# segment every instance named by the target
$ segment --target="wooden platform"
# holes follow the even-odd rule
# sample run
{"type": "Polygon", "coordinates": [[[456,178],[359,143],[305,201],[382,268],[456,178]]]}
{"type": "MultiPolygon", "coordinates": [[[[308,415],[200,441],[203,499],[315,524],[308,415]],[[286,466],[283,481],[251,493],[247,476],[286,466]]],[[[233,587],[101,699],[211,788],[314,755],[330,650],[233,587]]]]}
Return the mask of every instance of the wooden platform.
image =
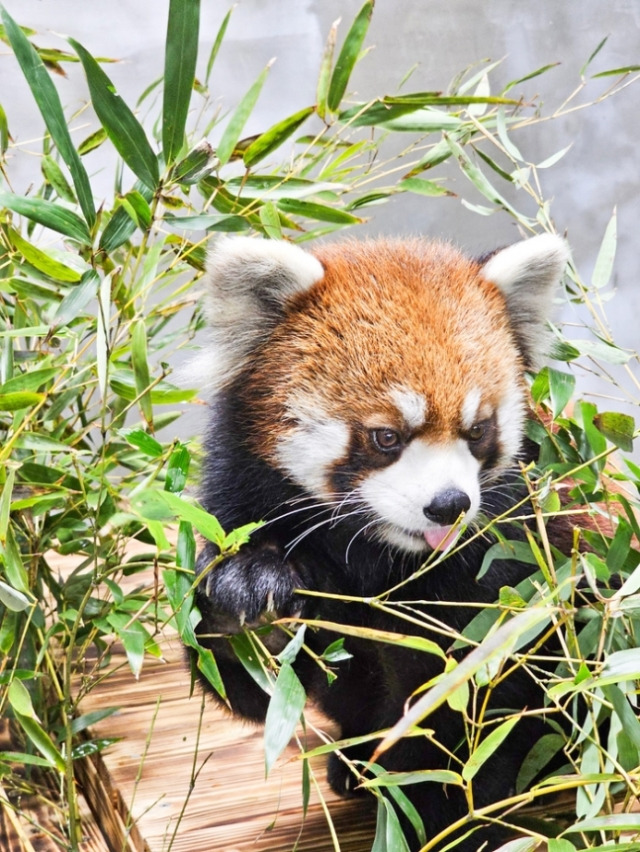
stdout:
{"type": "MultiPolygon", "coordinates": [[[[368,852],[374,833],[374,817],[366,802],[340,800],[327,787],[322,759],[312,763],[320,791],[313,789],[305,820],[302,809],[302,779],[298,748],[292,745],[266,781],[264,775],[264,758],[261,729],[232,719],[211,700],[204,701],[199,691],[189,698],[190,680],[177,639],[169,638],[163,643],[164,662],[148,659],[137,682],[122,657],[114,657],[115,669],[81,704],[84,713],[116,705],[120,710],[94,727],[92,734],[120,739],[102,755],[102,766],[91,768],[94,784],[106,791],[126,835],[134,818],[138,833],[128,838],[125,848],[137,852],[287,852],[294,849],[298,852],[368,852]],[[330,812],[340,845],[334,843],[323,808],[322,798],[330,812]]],[[[327,724],[313,711],[310,716],[316,725],[327,724]]],[[[310,748],[321,743],[317,737],[309,742],[310,748]]]]}

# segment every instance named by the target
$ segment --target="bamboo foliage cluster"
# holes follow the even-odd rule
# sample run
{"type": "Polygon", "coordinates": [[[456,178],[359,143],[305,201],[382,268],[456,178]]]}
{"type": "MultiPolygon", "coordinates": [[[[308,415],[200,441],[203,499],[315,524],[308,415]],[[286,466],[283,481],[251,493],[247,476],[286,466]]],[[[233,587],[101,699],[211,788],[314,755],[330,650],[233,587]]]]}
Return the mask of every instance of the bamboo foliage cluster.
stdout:
{"type": "MultiPolygon", "coordinates": [[[[203,326],[196,296],[208,239],[218,233],[249,231],[267,238],[303,241],[359,225],[372,207],[403,193],[418,194],[428,205],[451,193],[437,167],[456,162],[470,194],[462,202],[482,215],[499,210],[516,220],[524,232],[554,229],[548,202],[540,191],[539,172],[561,161],[564,150],[538,164],[527,162],[514,141],[541,118],[536,110],[524,107],[514,91],[549,70],[547,65],[491,94],[489,67],[459,76],[449,91],[385,95],[366,103],[349,100],[349,80],[365,44],[374,1],[366,1],[338,44],[338,24],[330,30],[318,77],[316,101],[249,138],[242,135],[269,76],[268,65],[229,114],[221,116],[211,105],[210,76],[232,16],[228,12],[212,45],[202,80],[197,76],[200,0],[170,0],[160,118],[151,130],[137,113],[159,84],[150,84],[134,108],[122,100],[101,61],[72,38],[68,50],[45,49],[2,8],[2,39],[9,45],[44,123],[41,186],[25,195],[11,191],[9,119],[0,109],[0,282],[0,708],[13,722],[20,743],[14,752],[0,754],[0,770],[7,788],[30,766],[55,774],[64,792],[65,832],[60,848],[79,849],[74,761],[109,744],[89,738],[97,716],[77,709],[93,679],[76,677],[88,658],[96,673],[107,665],[114,637],[123,644],[132,670],[139,675],[147,655],[159,655],[158,630],[169,621],[198,655],[198,665],[222,696],[225,691],[212,654],[196,644],[192,604],[196,533],[217,542],[222,557],[243,545],[254,526],[227,532],[184,491],[197,478],[198,446],[167,438],[176,419],[198,399],[198,388],[184,389],[171,380],[169,365],[203,326]],[[98,126],[86,139],[75,141],[51,71],[79,61],[98,126]],[[97,199],[84,158],[101,146],[114,148],[119,157],[112,199],[97,199]],[[132,589],[126,579],[161,566],[162,587],[132,589]],[[386,142],[402,137],[403,151],[386,156],[386,142]],[[206,126],[191,126],[196,100],[206,126]],[[175,541],[167,539],[167,521],[176,529],[175,541]],[[132,540],[147,546],[131,555],[132,540]]],[[[640,626],[640,529],[636,515],[640,468],[625,456],[612,475],[606,462],[613,451],[630,452],[636,429],[632,416],[603,411],[580,399],[567,409],[576,387],[570,364],[580,358],[623,367],[637,402],[637,355],[618,348],[607,332],[599,297],[610,285],[616,237],[612,218],[589,287],[573,269],[568,296],[592,306],[594,332],[588,340],[569,340],[557,329],[558,366],[546,367],[532,382],[532,396],[555,423],[551,432],[532,424],[530,436],[542,447],[539,467],[525,471],[535,511],[528,542],[497,541],[487,560],[514,555],[531,564],[536,584],[525,589],[504,589],[500,601],[478,615],[464,636],[450,637],[470,652],[457,667],[442,655],[442,675],[383,738],[379,753],[400,736],[415,736],[432,709],[444,702],[464,714],[475,685],[506,676],[513,665],[536,669],[536,642],[525,652],[524,642],[556,632],[567,655],[546,688],[557,713],[573,719],[575,735],[567,742],[560,726],[530,755],[513,798],[479,816],[516,824],[519,807],[565,790],[574,794],[572,814],[548,825],[550,852],[637,848],[640,817],[629,810],[639,785],[640,733],[635,697],[640,665],[636,634],[640,626]],[[546,539],[545,517],[572,507],[615,516],[612,538],[576,531],[592,545],[589,554],[561,556],[546,539]],[[566,770],[526,792],[527,783],[561,750],[566,754],[566,770]],[[560,509],[558,487],[571,476],[571,507],[560,509]],[[593,591],[588,603],[577,590],[581,582],[593,591]],[[610,492],[611,475],[623,488],[610,492]]],[[[379,816],[373,851],[406,849],[394,806],[404,810],[428,851],[442,837],[430,839],[401,787],[412,781],[462,786],[473,812],[473,778],[490,753],[516,729],[518,715],[487,721],[480,710],[468,723],[472,757],[465,765],[408,778],[354,765],[353,771],[378,798],[379,816]]],[[[267,769],[281,756],[304,712],[305,695],[291,664],[304,651],[304,632],[323,625],[308,623],[293,633],[285,623],[292,641],[276,659],[265,652],[260,631],[236,637],[236,652],[273,698],[264,734],[267,769]]],[[[371,641],[395,642],[428,654],[443,652],[410,629],[420,617],[398,606],[399,633],[382,636],[360,628],[358,634],[371,641]]],[[[309,795],[309,757],[349,744],[328,742],[303,758],[303,804],[309,795]]],[[[338,641],[318,661],[328,676],[343,651],[338,641]]],[[[519,852],[533,849],[543,833],[540,825],[527,826],[519,852]]],[[[637,69],[613,69],[613,95],[637,69]]],[[[393,610],[395,605],[378,598],[369,604],[393,610]]],[[[330,625],[345,636],[356,628],[330,625]]]]}

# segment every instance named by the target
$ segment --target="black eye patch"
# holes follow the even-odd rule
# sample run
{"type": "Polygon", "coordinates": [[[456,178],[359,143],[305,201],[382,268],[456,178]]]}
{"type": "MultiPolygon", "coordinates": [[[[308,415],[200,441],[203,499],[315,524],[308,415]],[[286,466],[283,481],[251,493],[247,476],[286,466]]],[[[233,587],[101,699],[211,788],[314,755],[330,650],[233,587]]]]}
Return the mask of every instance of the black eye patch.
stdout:
{"type": "Polygon", "coordinates": [[[473,424],[470,428],[462,433],[462,437],[466,441],[472,455],[482,463],[485,468],[494,466],[500,456],[500,445],[497,418],[494,412],[492,416],[473,424]]]}

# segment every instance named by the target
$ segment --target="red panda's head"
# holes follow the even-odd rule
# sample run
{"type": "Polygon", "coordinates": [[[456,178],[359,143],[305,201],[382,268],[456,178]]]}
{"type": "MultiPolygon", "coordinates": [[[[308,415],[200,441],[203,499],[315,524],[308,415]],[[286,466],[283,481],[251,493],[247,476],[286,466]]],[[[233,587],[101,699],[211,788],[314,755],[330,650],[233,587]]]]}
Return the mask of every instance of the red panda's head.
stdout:
{"type": "Polygon", "coordinates": [[[325,245],[312,254],[289,243],[243,238],[221,240],[212,251],[208,277],[210,293],[209,317],[213,330],[213,381],[219,389],[232,383],[247,405],[246,442],[252,451],[320,502],[340,504],[360,517],[368,535],[411,552],[440,548],[458,519],[471,523],[481,507],[481,482],[512,464],[522,441],[526,394],[523,376],[527,368],[535,367],[546,348],[546,320],[569,252],[563,239],[544,234],[500,250],[484,262],[471,261],[447,244],[422,241],[379,241],[325,245]]]}

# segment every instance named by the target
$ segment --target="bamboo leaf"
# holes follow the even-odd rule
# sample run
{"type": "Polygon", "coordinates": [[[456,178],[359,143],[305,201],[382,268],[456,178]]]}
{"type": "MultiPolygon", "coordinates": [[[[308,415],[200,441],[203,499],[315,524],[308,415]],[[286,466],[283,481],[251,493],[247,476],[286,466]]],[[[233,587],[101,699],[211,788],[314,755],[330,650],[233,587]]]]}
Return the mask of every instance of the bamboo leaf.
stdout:
{"type": "Polygon", "coordinates": [[[96,343],[96,365],[98,377],[98,382],[103,402],[106,403],[107,396],[108,374],[109,359],[110,355],[109,337],[111,295],[111,273],[103,278],[98,289],[98,301],[96,343]]]}
{"type": "Polygon", "coordinates": [[[205,80],[208,85],[214,64],[225,35],[233,8],[232,6],[226,14],[218,31],[211,50],[207,64],[205,80]]]}
{"type": "Polygon", "coordinates": [[[314,106],[310,106],[299,111],[274,125],[258,137],[247,149],[244,153],[243,158],[245,165],[250,168],[278,147],[297,130],[297,129],[315,110],[314,106]]]}
{"type": "Polygon", "coordinates": [[[335,112],[340,105],[354,67],[356,63],[369,26],[374,6],[373,0],[366,0],[353,22],[344,42],[335,65],[331,78],[326,102],[329,110],[335,112]]]}
{"type": "Polygon", "coordinates": [[[8,148],[10,136],[7,117],[4,109],[0,104],[0,154],[4,155],[8,148]]]}
{"type": "Polygon", "coordinates": [[[151,190],[155,190],[159,182],[159,173],[157,159],[142,127],[127,105],[117,93],[112,82],[96,61],[83,46],[73,39],[68,40],[80,58],[87,78],[93,106],[98,117],[114,146],[124,161],[139,179],[151,190]]]}
{"type": "Polygon", "coordinates": [[[221,165],[226,164],[230,159],[239,140],[243,129],[254,108],[271,66],[275,60],[271,60],[244,96],[227,124],[217,148],[217,155],[221,165]]]}
{"type": "Polygon", "coordinates": [[[75,283],[81,280],[81,274],[75,270],[55,259],[23,238],[14,229],[8,228],[8,234],[11,241],[24,260],[36,269],[55,280],[68,283],[75,283]]]}
{"type": "Polygon", "coordinates": [[[72,204],[77,204],[77,199],[73,190],[65,176],[57,161],[49,155],[43,155],[41,163],[41,169],[46,181],[55,191],[60,198],[72,204]]]}
{"type": "Polygon", "coordinates": [[[49,736],[35,719],[23,715],[15,711],[15,717],[29,739],[51,765],[61,772],[65,771],[66,765],[63,757],[49,736]]]}
{"type": "Polygon", "coordinates": [[[617,238],[617,212],[615,208],[606,228],[596,261],[592,277],[592,284],[594,288],[599,289],[607,285],[610,281],[615,259],[617,238]]]}
{"type": "Polygon", "coordinates": [[[0,411],[16,411],[31,407],[42,401],[46,396],[41,393],[23,391],[17,392],[4,393],[0,392],[0,411]]]}
{"type": "Polygon", "coordinates": [[[149,519],[165,521],[173,518],[190,522],[203,536],[217,544],[222,544],[225,537],[223,530],[215,518],[196,504],[190,503],[177,495],[167,491],[148,489],[136,495],[133,503],[142,516],[149,519]]]}
{"type": "Polygon", "coordinates": [[[331,77],[331,70],[333,63],[333,59],[337,37],[337,30],[341,19],[339,17],[332,25],[328,36],[324,51],[318,78],[316,94],[317,108],[317,113],[321,120],[325,120],[327,112],[327,102],[331,77]]]}
{"type": "Polygon", "coordinates": [[[168,461],[165,482],[165,490],[174,493],[181,493],[184,489],[186,485],[191,458],[190,452],[186,446],[182,444],[178,444],[171,454],[168,461]]]}
{"type": "Polygon", "coordinates": [[[123,432],[122,435],[127,442],[141,450],[146,455],[153,458],[160,457],[163,453],[163,447],[157,440],[142,429],[137,428],[123,432]]]}
{"type": "Polygon", "coordinates": [[[63,326],[80,316],[85,307],[96,297],[100,283],[100,279],[98,274],[95,270],[91,269],[83,275],[81,281],[69,291],[59,305],[52,319],[52,323],[57,326],[63,326]]]}
{"type": "Polygon", "coordinates": [[[0,602],[8,609],[15,612],[23,611],[30,606],[30,601],[25,595],[13,588],[4,582],[0,580],[0,602]]]}
{"type": "Polygon", "coordinates": [[[8,694],[8,700],[13,710],[17,713],[29,718],[36,719],[37,717],[32,702],[31,697],[27,689],[20,679],[13,679],[9,685],[8,694]]]}
{"type": "Polygon", "coordinates": [[[425,637],[420,636],[351,625],[342,624],[320,620],[305,620],[305,623],[312,627],[323,629],[333,632],[409,648],[438,656],[442,659],[446,659],[446,655],[437,643],[425,637]]]}
{"type": "Polygon", "coordinates": [[[410,177],[404,179],[397,184],[397,189],[403,191],[407,191],[422,195],[434,197],[440,196],[453,195],[451,191],[432,181],[414,177],[410,177]]]}
{"type": "Polygon", "coordinates": [[[472,780],[483,765],[490,758],[505,739],[517,723],[520,717],[515,716],[502,723],[489,734],[480,744],[471,755],[462,770],[462,778],[466,781],[472,780]]]}
{"type": "Polygon", "coordinates": [[[167,165],[171,164],[183,146],[186,122],[195,76],[198,47],[200,12],[200,0],[170,0],[165,50],[162,138],[164,158],[167,165]]]}
{"type": "Polygon", "coordinates": [[[286,213],[311,219],[345,225],[362,223],[363,219],[352,214],[342,209],[322,204],[294,199],[282,198],[277,203],[277,208],[286,213]]]}
{"type": "Polygon", "coordinates": [[[283,663],[280,669],[266,715],[264,732],[265,752],[265,770],[267,775],[292,738],[304,708],[306,697],[304,689],[290,663],[283,663]]]}
{"type": "Polygon", "coordinates": [[[99,246],[105,253],[109,254],[129,239],[135,231],[137,227],[136,221],[132,219],[127,208],[120,204],[114,211],[111,217],[103,231],[100,238],[99,246]]]}
{"type": "Polygon", "coordinates": [[[635,431],[635,421],[631,415],[618,412],[602,412],[596,414],[593,418],[593,423],[596,427],[606,438],[626,452],[633,452],[633,439],[635,431]]]}
{"type": "Polygon", "coordinates": [[[140,409],[147,423],[152,427],[153,419],[153,410],[149,386],[151,381],[148,363],[146,325],[143,319],[139,319],[132,322],[131,333],[131,359],[140,409]]]}
{"type": "Polygon", "coordinates": [[[92,242],[89,231],[84,221],[72,211],[52,202],[41,199],[32,198],[6,193],[0,193],[0,205],[33,221],[84,244],[92,242]]]}
{"type": "Polygon", "coordinates": [[[71,138],[58,93],[48,73],[42,60],[21,29],[2,6],[1,14],[6,33],[27,82],[53,141],[69,169],[78,197],[79,203],[88,226],[93,227],[96,217],[91,188],[87,173],[73,144],[71,138]]]}

